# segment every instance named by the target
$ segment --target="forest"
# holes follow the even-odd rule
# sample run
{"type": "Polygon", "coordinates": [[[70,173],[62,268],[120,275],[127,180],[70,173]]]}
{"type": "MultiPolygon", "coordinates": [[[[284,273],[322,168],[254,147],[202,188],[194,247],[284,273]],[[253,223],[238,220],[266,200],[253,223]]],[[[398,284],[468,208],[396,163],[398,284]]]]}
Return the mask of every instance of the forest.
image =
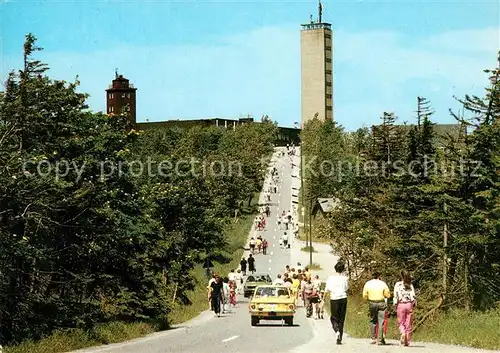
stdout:
{"type": "Polygon", "coordinates": [[[348,132],[334,122],[314,119],[307,123],[301,134],[306,189],[303,204],[308,206],[318,198],[335,198],[338,205],[323,218],[315,221],[315,237],[332,244],[336,253],[347,263],[354,293],[359,292],[373,271],[379,271],[386,282],[394,284],[399,278],[400,271],[407,268],[412,274],[419,298],[417,327],[435,312],[458,308],[466,310],[485,310],[498,307],[500,300],[500,86],[498,69],[486,70],[485,81],[492,84],[487,86],[483,97],[467,96],[457,100],[457,107],[450,111],[457,124],[444,129],[434,122],[438,119],[429,101],[420,96],[415,103],[416,114],[410,124],[402,124],[394,112],[383,112],[379,125],[348,132]]]}
{"type": "Polygon", "coordinates": [[[162,328],[169,327],[169,314],[174,305],[189,305],[188,293],[197,285],[191,270],[206,260],[229,258],[224,230],[241,207],[248,204],[261,188],[277,129],[274,123],[267,121],[226,130],[222,128],[162,129],[136,132],[123,115],[110,115],[92,112],[85,103],[88,95],[78,92],[78,81],[68,82],[50,79],[47,74],[48,66],[35,58],[39,49],[32,34],[26,36],[23,68],[10,74],[0,95],[0,340],[4,346],[41,338],[59,329],[78,328],[89,329],[100,323],[154,321],[162,328]]]}

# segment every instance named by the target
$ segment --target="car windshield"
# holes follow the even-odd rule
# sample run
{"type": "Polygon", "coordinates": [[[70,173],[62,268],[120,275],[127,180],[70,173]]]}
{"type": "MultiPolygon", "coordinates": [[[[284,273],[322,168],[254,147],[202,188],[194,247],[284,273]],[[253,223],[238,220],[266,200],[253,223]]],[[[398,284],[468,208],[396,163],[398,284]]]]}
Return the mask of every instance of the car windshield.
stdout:
{"type": "Polygon", "coordinates": [[[258,287],[256,291],[255,296],[258,297],[289,297],[289,293],[287,289],[285,288],[265,287],[258,287]]]}
{"type": "Polygon", "coordinates": [[[269,276],[267,275],[257,275],[253,276],[248,276],[247,278],[247,282],[269,282],[271,281],[269,276]]]}

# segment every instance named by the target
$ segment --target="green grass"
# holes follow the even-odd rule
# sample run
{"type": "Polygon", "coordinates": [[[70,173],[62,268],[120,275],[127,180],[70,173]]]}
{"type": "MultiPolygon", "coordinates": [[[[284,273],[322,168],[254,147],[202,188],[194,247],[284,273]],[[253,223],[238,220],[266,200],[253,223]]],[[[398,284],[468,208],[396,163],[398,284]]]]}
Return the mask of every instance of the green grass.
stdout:
{"type": "MultiPolygon", "coordinates": [[[[105,344],[117,343],[145,336],[158,330],[155,325],[142,322],[132,323],[112,322],[98,325],[89,331],[78,329],[73,329],[57,331],[45,338],[36,342],[30,341],[23,342],[19,345],[10,347],[4,347],[4,353],[58,353],[105,344]]],[[[230,270],[238,267],[244,250],[256,211],[256,207],[258,200],[258,193],[251,206],[244,209],[236,224],[233,220],[225,232],[228,244],[226,252],[231,255],[231,261],[224,264],[214,262],[214,270],[225,276],[230,270]]],[[[191,305],[183,306],[177,303],[169,315],[169,322],[173,325],[187,321],[195,317],[208,308],[206,285],[208,281],[203,268],[200,264],[193,269],[193,274],[197,283],[196,288],[187,295],[191,301],[191,305]]]]}
{"type": "Polygon", "coordinates": [[[308,252],[309,253],[311,249],[313,253],[314,253],[318,252],[314,250],[314,247],[306,246],[304,247],[303,248],[302,246],[301,251],[306,252],[308,252]]]}
{"type": "Polygon", "coordinates": [[[115,343],[140,337],[155,332],[156,328],[152,325],[145,323],[129,323],[114,322],[106,324],[102,324],[89,331],[78,329],[65,330],[57,331],[48,337],[36,342],[28,341],[16,346],[3,348],[5,353],[56,353],[65,352],[97,345],[115,343]]]}
{"type": "Polygon", "coordinates": [[[440,313],[422,326],[415,334],[415,339],[421,341],[437,342],[489,349],[500,350],[500,340],[498,335],[500,326],[500,308],[486,312],[468,312],[464,310],[453,310],[446,313],[440,313]]]}
{"type": "Polygon", "coordinates": [[[309,269],[312,270],[320,270],[322,269],[320,265],[316,263],[312,263],[311,265],[308,265],[309,269]]]}
{"type": "MultiPolygon", "coordinates": [[[[500,308],[485,312],[469,312],[457,309],[446,312],[440,312],[428,320],[416,331],[412,340],[417,341],[459,345],[487,349],[500,349],[500,341],[498,337],[498,330],[500,326],[500,308]]],[[[348,300],[348,305],[345,326],[345,331],[353,337],[370,339],[370,334],[367,304],[359,299],[353,299],[351,296],[348,300]]],[[[389,339],[399,339],[397,327],[397,319],[394,317],[390,317],[387,335],[389,339]]],[[[329,305],[327,305],[327,311],[329,311],[329,305]]]]}

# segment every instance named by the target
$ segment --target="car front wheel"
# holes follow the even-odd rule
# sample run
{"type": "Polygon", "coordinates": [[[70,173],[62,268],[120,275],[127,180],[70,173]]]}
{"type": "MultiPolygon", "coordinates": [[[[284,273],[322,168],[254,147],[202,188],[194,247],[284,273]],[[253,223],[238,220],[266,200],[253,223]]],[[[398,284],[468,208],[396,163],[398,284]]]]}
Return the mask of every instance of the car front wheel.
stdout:
{"type": "Polygon", "coordinates": [[[284,319],[286,324],[290,326],[293,326],[293,317],[288,317],[284,319]]]}

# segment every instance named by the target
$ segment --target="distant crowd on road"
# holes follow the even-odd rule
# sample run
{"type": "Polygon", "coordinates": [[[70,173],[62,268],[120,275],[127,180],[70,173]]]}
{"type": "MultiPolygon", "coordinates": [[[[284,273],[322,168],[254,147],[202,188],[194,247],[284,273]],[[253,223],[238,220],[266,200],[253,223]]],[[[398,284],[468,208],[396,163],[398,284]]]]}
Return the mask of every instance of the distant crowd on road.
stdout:
{"type": "Polygon", "coordinates": [[[307,265],[304,269],[299,261],[296,268],[290,268],[289,264],[285,268],[283,274],[278,274],[273,284],[285,286],[289,288],[297,306],[298,306],[299,300],[301,300],[306,311],[306,317],[314,317],[317,319],[323,319],[324,297],[325,292],[322,288],[322,281],[318,275],[313,275],[307,265]]]}

